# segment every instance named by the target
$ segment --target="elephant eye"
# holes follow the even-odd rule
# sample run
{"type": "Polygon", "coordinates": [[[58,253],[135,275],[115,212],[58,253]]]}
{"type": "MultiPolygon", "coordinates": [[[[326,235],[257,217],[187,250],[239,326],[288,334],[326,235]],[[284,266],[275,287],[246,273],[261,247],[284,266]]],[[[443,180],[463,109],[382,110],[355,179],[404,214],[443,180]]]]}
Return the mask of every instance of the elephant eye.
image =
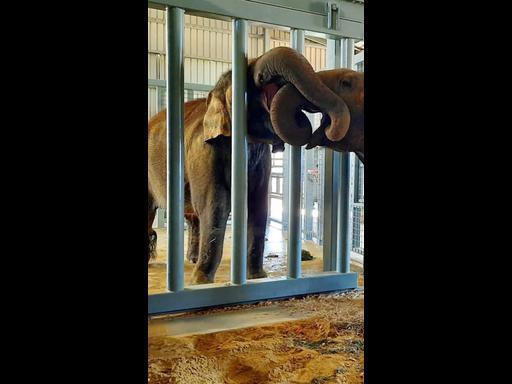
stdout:
{"type": "Polygon", "coordinates": [[[351,88],[352,84],[351,85],[351,81],[347,80],[342,80],[342,82],[341,83],[343,88],[351,88]]]}

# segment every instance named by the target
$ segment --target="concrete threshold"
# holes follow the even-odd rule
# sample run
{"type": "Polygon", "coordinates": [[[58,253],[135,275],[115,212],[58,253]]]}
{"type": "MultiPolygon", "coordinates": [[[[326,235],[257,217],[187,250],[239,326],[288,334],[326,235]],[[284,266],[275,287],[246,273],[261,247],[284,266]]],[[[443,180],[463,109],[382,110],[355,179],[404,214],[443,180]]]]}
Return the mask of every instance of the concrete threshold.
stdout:
{"type": "Polygon", "coordinates": [[[244,328],[258,326],[266,325],[289,321],[304,319],[311,316],[311,314],[303,313],[292,313],[285,308],[277,306],[246,309],[221,313],[215,313],[190,317],[183,317],[159,319],[153,319],[148,322],[148,336],[166,336],[179,337],[191,335],[204,334],[244,328]]]}

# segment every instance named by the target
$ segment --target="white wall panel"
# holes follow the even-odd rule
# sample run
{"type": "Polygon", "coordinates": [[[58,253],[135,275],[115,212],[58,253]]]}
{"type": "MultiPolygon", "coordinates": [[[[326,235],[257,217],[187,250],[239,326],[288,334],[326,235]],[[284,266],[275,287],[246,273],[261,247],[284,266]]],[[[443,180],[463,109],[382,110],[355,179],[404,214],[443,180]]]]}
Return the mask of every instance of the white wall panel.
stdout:
{"type": "MultiPolygon", "coordinates": [[[[231,23],[224,21],[189,15],[185,15],[184,48],[185,59],[184,78],[186,83],[214,85],[220,76],[231,67],[231,52],[232,46],[231,23]]],[[[148,8],[148,78],[166,80],[166,51],[165,12],[148,8]]],[[[257,57],[264,53],[264,30],[262,26],[249,24],[248,49],[248,55],[249,59],[257,57]]],[[[325,69],[326,60],[325,59],[326,49],[323,45],[306,41],[305,48],[305,55],[316,71],[325,69]]],[[[290,32],[282,29],[269,29],[270,48],[281,46],[289,46],[290,32]]],[[[148,89],[148,111],[150,115],[157,112],[163,96],[156,97],[156,89],[148,89]]],[[[204,94],[196,91],[193,93],[194,97],[204,94]]]]}

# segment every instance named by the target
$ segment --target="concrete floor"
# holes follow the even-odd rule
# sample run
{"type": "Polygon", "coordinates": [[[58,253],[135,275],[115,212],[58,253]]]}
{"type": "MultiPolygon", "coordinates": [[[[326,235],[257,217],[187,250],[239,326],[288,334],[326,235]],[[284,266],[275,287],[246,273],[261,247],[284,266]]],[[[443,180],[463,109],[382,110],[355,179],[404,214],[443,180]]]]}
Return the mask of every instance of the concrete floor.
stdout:
{"type": "Polygon", "coordinates": [[[180,318],[182,317],[173,318],[153,319],[148,322],[148,336],[170,336],[177,337],[210,333],[256,326],[267,325],[287,321],[292,321],[307,318],[308,314],[298,312],[275,304],[270,306],[250,308],[227,312],[214,313],[191,317],[180,318]]]}
{"type": "MultiPolygon", "coordinates": [[[[264,252],[264,268],[269,277],[277,277],[286,275],[287,266],[286,247],[286,239],[281,230],[270,224],[267,233],[264,252]]],[[[153,293],[166,292],[166,269],[167,247],[167,233],[165,228],[156,229],[158,237],[157,248],[157,259],[150,262],[148,273],[148,292],[153,293]]],[[[311,260],[302,262],[302,270],[304,274],[309,274],[323,271],[323,251],[322,247],[310,241],[303,241],[302,248],[310,252],[314,258],[311,260]]],[[[230,282],[230,264],[232,245],[231,231],[230,226],[227,227],[224,243],[223,257],[216,274],[215,281],[217,283],[230,282]]],[[[363,285],[362,268],[362,257],[356,254],[352,254],[352,261],[351,270],[360,273],[359,286],[363,285]]],[[[188,285],[194,265],[185,259],[185,284],[188,285]]],[[[186,253],[188,234],[185,229],[185,251],[186,253]]]]}

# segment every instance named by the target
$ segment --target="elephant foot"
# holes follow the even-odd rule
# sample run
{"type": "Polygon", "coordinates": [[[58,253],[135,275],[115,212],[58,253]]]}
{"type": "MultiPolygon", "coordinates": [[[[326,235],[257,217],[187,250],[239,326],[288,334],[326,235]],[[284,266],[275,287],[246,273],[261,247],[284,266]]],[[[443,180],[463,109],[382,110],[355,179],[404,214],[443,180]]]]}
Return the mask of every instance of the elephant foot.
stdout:
{"type": "Polygon", "coordinates": [[[190,283],[191,285],[195,285],[213,283],[214,281],[213,277],[209,277],[208,275],[201,271],[197,269],[194,269],[191,279],[190,283]]]}
{"type": "Polygon", "coordinates": [[[155,260],[157,257],[157,252],[156,248],[157,244],[157,235],[155,231],[152,231],[149,235],[148,257],[148,264],[150,260],[155,260]]]}
{"type": "Polygon", "coordinates": [[[153,261],[157,259],[157,254],[156,250],[152,251],[151,249],[148,254],[148,262],[153,261]]]}
{"type": "Polygon", "coordinates": [[[301,259],[302,261],[306,261],[313,260],[314,258],[310,252],[304,249],[302,249],[301,254],[301,259]]]}
{"type": "Polygon", "coordinates": [[[254,272],[248,271],[247,278],[248,276],[248,279],[267,278],[267,273],[262,269],[254,272]]]}

